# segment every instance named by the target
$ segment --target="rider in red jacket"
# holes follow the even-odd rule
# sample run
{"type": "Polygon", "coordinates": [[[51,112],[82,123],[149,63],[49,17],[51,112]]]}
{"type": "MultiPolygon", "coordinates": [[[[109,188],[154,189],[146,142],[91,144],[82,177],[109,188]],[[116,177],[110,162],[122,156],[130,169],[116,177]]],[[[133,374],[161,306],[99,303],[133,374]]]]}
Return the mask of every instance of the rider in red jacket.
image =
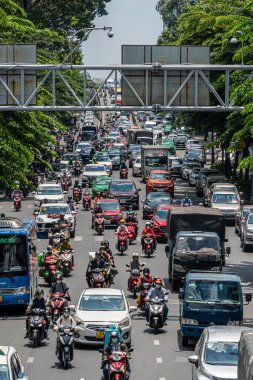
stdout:
{"type": "Polygon", "coordinates": [[[150,234],[152,236],[153,240],[154,247],[154,251],[156,251],[156,236],[151,226],[151,223],[149,222],[147,222],[146,225],[141,234],[141,239],[142,251],[144,251],[144,237],[148,234],[150,234]]]}

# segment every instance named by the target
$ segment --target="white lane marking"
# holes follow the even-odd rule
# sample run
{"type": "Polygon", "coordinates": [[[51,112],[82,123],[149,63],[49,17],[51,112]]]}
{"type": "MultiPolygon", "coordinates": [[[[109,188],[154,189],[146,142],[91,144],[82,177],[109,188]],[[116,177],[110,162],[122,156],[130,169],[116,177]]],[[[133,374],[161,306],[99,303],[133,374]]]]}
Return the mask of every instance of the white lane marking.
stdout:
{"type": "Polygon", "coordinates": [[[26,207],[29,209],[35,207],[31,204],[30,204],[26,207]]]}
{"type": "Polygon", "coordinates": [[[159,380],[166,380],[166,378],[162,377],[163,378],[159,378],[159,380]]]}
{"type": "Polygon", "coordinates": [[[154,344],[155,346],[159,346],[160,344],[159,340],[154,340],[154,344]]]}
{"type": "Polygon", "coordinates": [[[40,240],[42,239],[37,239],[38,242],[42,241],[40,240]]]}
{"type": "Polygon", "coordinates": [[[162,357],[157,357],[156,360],[157,365],[158,364],[162,364],[163,362],[163,361],[162,357]]]}
{"type": "Polygon", "coordinates": [[[33,363],[34,359],[34,357],[28,357],[27,362],[28,363],[33,363]]]}
{"type": "Polygon", "coordinates": [[[83,236],[75,236],[74,241],[82,241],[83,240],[83,236]]]}
{"type": "Polygon", "coordinates": [[[94,239],[95,242],[99,242],[103,241],[104,237],[102,236],[96,236],[94,239]]]}

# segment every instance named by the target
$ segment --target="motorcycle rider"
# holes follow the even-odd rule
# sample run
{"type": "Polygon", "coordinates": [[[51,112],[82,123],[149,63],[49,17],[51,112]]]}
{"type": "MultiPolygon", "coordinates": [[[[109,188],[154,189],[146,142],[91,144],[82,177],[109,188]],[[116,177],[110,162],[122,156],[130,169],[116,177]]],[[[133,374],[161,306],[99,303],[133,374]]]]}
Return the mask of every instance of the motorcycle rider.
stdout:
{"type": "Polygon", "coordinates": [[[74,265],[73,248],[69,242],[69,238],[68,236],[64,234],[63,236],[63,240],[59,246],[59,255],[64,251],[70,251],[72,254],[72,266],[74,266],[74,265]]]}
{"type": "Polygon", "coordinates": [[[83,189],[83,194],[88,195],[90,195],[90,197],[92,193],[90,188],[88,183],[87,185],[86,183],[84,190],[83,189]]]}
{"type": "MultiPolygon", "coordinates": [[[[45,338],[48,339],[48,335],[49,321],[46,315],[46,301],[43,296],[44,294],[44,292],[42,288],[37,288],[35,295],[33,299],[29,304],[26,311],[26,314],[28,314],[34,309],[41,309],[45,311],[44,318],[44,319],[46,322],[46,328],[44,332],[45,338]]],[[[28,324],[29,316],[28,317],[26,320],[26,333],[25,338],[28,338],[29,334],[29,328],[28,324]]]]}
{"type": "Polygon", "coordinates": [[[86,278],[89,289],[90,288],[92,287],[91,279],[92,273],[94,269],[104,269],[105,267],[105,260],[101,257],[100,252],[96,252],[95,254],[95,258],[90,261],[87,268],[86,273],[86,278]]]}
{"type": "Polygon", "coordinates": [[[146,225],[141,234],[141,239],[142,251],[144,251],[144,240],[146,235],[149,234],[150,234],[153,239],[153,242],[154,252],[156,252],[156,237],[154,232],[151,226],[151,223],[149,222],[147,222],[146,225]]]}
{"type": "Polygon", "coordinates": [[[94,225],[94,221],[98,214],[103,214],[103,210],[101,206],[100,201],[97,201],[96,204],[94,202],[94,209],[92,215],[92,229],[94,225]]]}
{"type": "Polygon", "coordinates": [[[101,194],[101,192],[97,192],[97,196],[95,197],[93,201],[94,205],[94,207],[97,206],[97,203],[102,200],[103,200],[103,198],[101,194]]]}
{"type": "MultiPolygon", "coordinates": [[[[116,232],[116,236],[118,236],[119,233],[122,233],[127,235],[126,244],[126,250],[128,247],[129,243],[128,234],[129,236],[129,231],[125,223],[125,219],[121,218],[123,219],[120,219],[118,228],[117,228],[116,232]]],[[[118,247],[118,238],[116,238],[116,250],[118,247]]]]}
{"type": "Polygon", "coordinates": [[[187,193],[185,193],[185,195],[181,202],[181,206],[185,206],[186,205],[191,206],[192,204],[192,200],[189,198],[187,193]]]}
{"type": "Polygon", "coordinates": [[[121,158],[120,164],[119,166],[119,170],[120,176],[121,178],[121,173],[122,169],[125,169],[126,171],[126,178],[128,175],[128,169],[126,164],[124,160],[121,158]]]}
{"type": "Polygon", "coordinates": [[[115,269],[114,270],[115,266],[114,262],[112,258],[106,251],[104,246],[102,244],[99,249],[100,256],[103,261],[104,259],[105,265],[109,270],[109,278],[108,276],[108,272],[106,272],[106,277],[108,278],[109,282],[110,285],[114,284],[113,277],[118,273],[115,269]]]}
{"type": "Polygon", "coordinates": [[[113,255],[111,249],[110,250],[110,245],[108,240],[103,240],[105,241],[101,242],[101,247],[104,247],[105,251],[109,254],[112,260],[113,260],[113,255]]]}
{"type": "MultiPolygon", "coordinates": [[[[54,328],[54,331],[58,331],[65,327],[69,327],[72,331],[76,327],[76,323],[74,319],[70,314],[70,310],[69,307],[65,307],[63,310],[63,312],[62,316],[60,316],[56,322],[56,328],[54,328]]],[[[57,335],[56,349],[55,354],[58,355],[59,349],[60,347],[59,338],[57,335]]]]}
{"type": "MultiPolygon", "coordinates": [[[[127,272],[131,272],[132,270],[136,269],[140,271],[144,268],[143,267],[145,264],[140,261],[139,258],[139,254],[137,253],[133,253],[132,258],[129,265],[127,265],[128,267],[127,272]]],[[[128,289],[131,289],[130,278],[131,280],[131,274],[128,280],[128,289]]]]}
{"type": "Polygon", "coordinates": [[[126,353],[127,357],[126,370],[126,379],[129,379],[131,371],[130,372],[130,367],[128,359],[131,359],[131,356],[127,348],[126,344],[120,342],[119,335],[117,331],[113,331],[110,336],[110,341],[103,351],[102,356],[102,363],[101,368],[103,371],[104,380],[109,380],[108,373],[109,361],[109,357],[112,353],[116,351],[120,351],[126,353]]]}
{"type": "Polygon", "coordinates": [[[153,281],[152,275],[150,273],[150,269],[148,268],[144,268],[143,270],[143,274],[141,275],[139,279],[138,286],[140,287],[145,283],[150,283],[148,284],[152,285],[153,281]]]}
{"type": "MultiPolygon", "coordinates": [[[[167,292],[165,288],[163,287],[162,286],[162,282],[160,278],[158,276],[154,282],[155,287],[151,287],[145,300],[146,301],[151,301],[157,297],[165,302],[168,300],[167,292]]],[[[164,304],[163,315],[163,322],[166,326],[166,322],[169,309],[168,309],[167,305],[164,304]]],[[[149,321],[149,309],[148,304],[147,302],[145,309],[145,314],[147,322],[149,321]]]]}
{"type": "Polygon", "coordinates": [[[129,209],[129,210],[126,217],[126,223],[135,223],[136,227],[135,226],[136,236],[138,233],[138,220],[135,213],[132,209],[129,209]]]}
{"type": "Polygon", "coordinates": [[[65,302],[65,306],[67,306],[67,300],[71,300],[69,295],[68,290],[69,289],[66,284],[62,280],[62,276],[61,274],[57,274],[56,278],[56,282],[52,283],[50,291],[48,296],[49,298],[53,296],[54,294],[58,292],[64,294],[65,302]]]}

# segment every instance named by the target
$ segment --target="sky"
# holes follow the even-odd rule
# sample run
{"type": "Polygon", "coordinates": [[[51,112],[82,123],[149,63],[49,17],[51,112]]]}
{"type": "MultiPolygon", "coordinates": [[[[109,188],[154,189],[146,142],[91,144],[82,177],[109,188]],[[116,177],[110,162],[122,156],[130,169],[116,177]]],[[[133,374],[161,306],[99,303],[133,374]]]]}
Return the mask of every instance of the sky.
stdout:
{"type": "MultiPolygon", "coordinates": [[[[106,7],[108,14],[107,16],[99,17],[94,20],[95,27],[111,26],[115,34],[113,38],[108,38],[107,33],[103,31],[93,31],[83,45],[83,59],[85,65],[121,64],[121,45],[127,44],[130,45],[141,44],[148,45],[157,43],[157,39],[162,30],[162,20],[159,13],[155,9],[158,0],[111,0],[106,7]]],[[[92,76],[101,78],[106,76],[107,72],[90,72],[92,76]]]]}

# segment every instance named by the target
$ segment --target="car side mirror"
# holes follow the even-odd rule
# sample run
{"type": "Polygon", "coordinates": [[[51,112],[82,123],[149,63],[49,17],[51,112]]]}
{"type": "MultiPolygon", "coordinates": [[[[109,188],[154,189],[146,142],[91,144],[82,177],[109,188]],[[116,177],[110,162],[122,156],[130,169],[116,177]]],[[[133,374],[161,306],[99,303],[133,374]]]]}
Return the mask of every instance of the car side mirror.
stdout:
{"type": "Polygon", "coordinates": [[[170,250],[170,248],[167,244],[165,247],[165,253],[168,254],[170,250]]]}
{"type": "Polygon", "coordinates": [[[39,214],[39,212],[38,211],[34,211],[33,215],[34,215],[38,216],[39,214]]]}
{"type": "Polygon", "coordinates": [[[75,313],[76,312],[76,308],[75,305],[70,305],[69,308],[71,312],[75,313]]]}
{"type": "Polygon", "coordinates": [[[180,289],[179,291],[178,298],[181,300],[185,299],[184,298],[184,289],[180,289]]]}
{"type": "Polygon", "coordinates": [[[198,356],[196,355],[192,355],[188,357],[188,359],[189,363],[193,364],[197,364],[198,362],[198,356]]]}
{"type": "Polygon", "coordinates": [[[135,312],[137,311],[137,307],[135,306],[130,306],[129,311],[130,313],[135,312]]]}
{"type": "Polygon", "coordinates": [[[239,195],[242,196],[243,196],[244,193],[243,192],[239,192],[239,195]]]}
{"type": "Polygon", "coordinates": [[[229,256],[231,253],[231,247],[226,247],[226,256],[229,256]]]}
{"type": "Polygon", "coordinates": [[[32,195],[35,195],[37,193],[34,191],[32,191],[32,195]]]}

